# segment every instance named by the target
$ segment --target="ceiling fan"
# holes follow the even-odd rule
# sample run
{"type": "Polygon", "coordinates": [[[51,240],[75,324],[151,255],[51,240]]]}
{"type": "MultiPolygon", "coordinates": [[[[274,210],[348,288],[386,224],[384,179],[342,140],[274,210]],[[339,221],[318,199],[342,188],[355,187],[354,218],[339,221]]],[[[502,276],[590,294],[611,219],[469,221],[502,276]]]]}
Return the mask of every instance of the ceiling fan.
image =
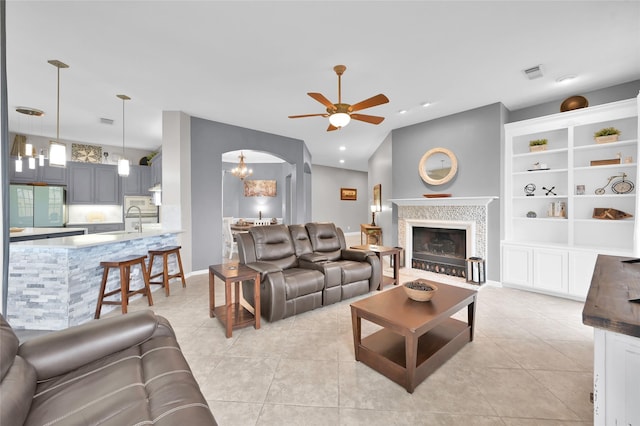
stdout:
{"type": "Polygon", "coordinates": [[[334,104],[320,93],[309,92],[308,95],[325,106],[327,112],[319,114],[310,114],[289,116],[289,118],[298,118],[319,116],[328,117],[330,124],[326,131],[331,131],[336,130],[345,126],[353,119],[373,124],[380,124],[384,119],[384,117],[361,114],[357,114],[354,112],[383,104],[390,101],[384,94],[379,94],[367,99],[352,105],[343,103],[341,99],[341,77],[346,69],[346,65],[337,65],[333,68],[338,77],[338,102],[334,104]]]}

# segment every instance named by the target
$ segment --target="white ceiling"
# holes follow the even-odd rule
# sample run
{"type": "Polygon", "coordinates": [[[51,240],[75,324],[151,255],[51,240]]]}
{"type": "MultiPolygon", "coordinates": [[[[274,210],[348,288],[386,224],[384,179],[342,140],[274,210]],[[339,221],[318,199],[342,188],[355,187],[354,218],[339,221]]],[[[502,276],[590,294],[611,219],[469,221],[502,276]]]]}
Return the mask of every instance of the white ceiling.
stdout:
{"type": "Polygon", "coordinates": [[[162,144],[162,110],[180,110],[190,115],[303,140],[311,151],[313,163],[366,171],[368,159],[391,130],[500,101],[511,111],[640,78],[640,3],[636,1],[495,1],[406,1],[251,1],[43,1],[7,0],[6,11],[8,90],[10,130],[55,137],[57,69],[46,62],[55,58],[71,66],[61,71],[60,139],[118,146],[122,141],[122,102],[115,94],[126,94],[133,99],[126,104],[126,146],[155,150],[162,144]],[[379,93],[387,94],[391,102],[361,112],[387,117],[380,126],[355,121],[339,131],[327,132],[327,118],[288,119],[288,115],[325,112],[323,106],[305,94],[318,91],[337,103],[337,79],[332,69],[337,63],[348,66],[342,80],[343,102],[352,104],[379,93]],[[46,115],[34,124],[14,110],[19,105],[45,110],[46,115]],[[541,63],[545,77],[529,81],[521,70],[541,63]],[[555,79],[568,74],[578,75],[570,84],[560,85],[555,79]],[[116,120],[111,127],[100,123],[102,117],[116,120]],[[433,103],[425,109],[419,105],[426,101],[433,103]]]}

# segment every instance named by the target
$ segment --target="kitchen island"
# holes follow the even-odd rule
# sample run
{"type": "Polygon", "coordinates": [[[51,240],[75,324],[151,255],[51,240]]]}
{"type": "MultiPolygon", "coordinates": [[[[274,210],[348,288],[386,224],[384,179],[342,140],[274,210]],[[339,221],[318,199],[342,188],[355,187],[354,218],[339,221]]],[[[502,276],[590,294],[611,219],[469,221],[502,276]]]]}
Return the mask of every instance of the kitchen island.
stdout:
{"type": "Polygon", "coordinates": [[[640,264],[639,259],[604,255],[600,254],[597,259],[588,295],[583,310],[583,324],[594,327],[594,380],[593,385],[594,425],[640,425],[640,388],[637,383],[640,376],[640,264]]]}
{"type": "MultiPolygon", "coordinates": [[[[177,235],[182,231],[150,230],[141,233],[120,231],[100,234],[91,234],[17,242],[11,242],[9,253],[9,272],[6,319],[17,329],[42,330],[57,330],[80,324],[93,319],[99,292],[103,269],[100,265],[101,261],[118,259],[132,254],[147,254],[148,250],[178,244],[177,235]]],[[[133,268],[130,285],[132,289],[142,288],[143,284],[140,268],[133,268]]],[[[110,273],[106,290],[120,288],[120,278],[118,273],[110,273]]],[[[106,305],[103,309],[103,314],[118,307],[106,305]]],[[[160,261],[152,272],[160,272],[160,261]]],[[[170,264],[170,268],[176,267],[170,264]]]]}

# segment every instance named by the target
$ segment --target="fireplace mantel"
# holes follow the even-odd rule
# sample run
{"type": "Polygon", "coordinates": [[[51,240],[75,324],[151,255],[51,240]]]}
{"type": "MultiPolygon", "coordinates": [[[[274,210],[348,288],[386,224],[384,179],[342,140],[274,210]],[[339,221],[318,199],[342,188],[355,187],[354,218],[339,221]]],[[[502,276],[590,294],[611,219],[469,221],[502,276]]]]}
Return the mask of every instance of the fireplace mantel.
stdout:
{"type": "Polygon", "coordinates": [[[395,199],[388,200],[399,206],[476,206],[487,206],[490,202],[499,198],[496,196],[476,196],[474,197],[453,197],[431,198],[425,198],[427,197],[419,198],[395,199]]]}

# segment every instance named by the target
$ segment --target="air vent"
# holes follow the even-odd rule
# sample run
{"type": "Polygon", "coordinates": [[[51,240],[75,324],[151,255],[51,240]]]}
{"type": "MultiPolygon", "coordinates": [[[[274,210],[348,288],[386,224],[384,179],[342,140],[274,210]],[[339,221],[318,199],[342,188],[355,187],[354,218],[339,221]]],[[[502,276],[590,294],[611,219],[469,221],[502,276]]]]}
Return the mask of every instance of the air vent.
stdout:
{"type": "Polygon", "coordinates": [[[104,118],[100,118],[100,123],[108,125],[113,125],[114,121],[113,119],[104,118]]]}
{"type": "Polygon", "coordinates": [[[542,77],[543,75],[540,64],[536,66],[532,67],[524,70],[523,71],[526,77],[531,80],[542,77]]]}

